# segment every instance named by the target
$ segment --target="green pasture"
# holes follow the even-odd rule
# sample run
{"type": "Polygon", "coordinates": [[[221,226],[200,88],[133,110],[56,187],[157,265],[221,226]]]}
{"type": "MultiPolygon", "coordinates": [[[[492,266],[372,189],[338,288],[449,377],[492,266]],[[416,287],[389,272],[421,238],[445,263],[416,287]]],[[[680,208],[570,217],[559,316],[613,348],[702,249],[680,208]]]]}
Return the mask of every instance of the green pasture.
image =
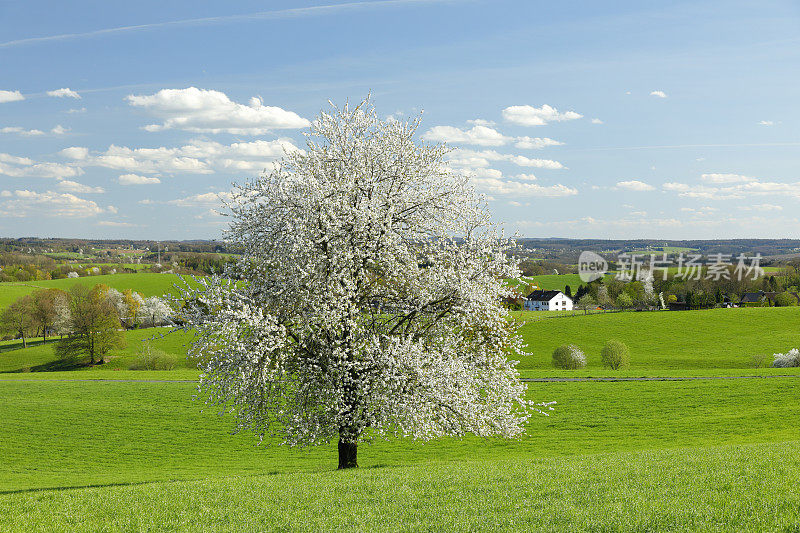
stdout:
{"type": "Polygon", "coordinates": [[[171,274],[147,273],[119,273],[121,274],[89,276],[78,278],[65,278],[61,279],[24,282],[12,282],[0,283],[0,309],[4,308],[20,297],[41,288],[57,288],[65,290],[80,282],[90,287],[100,283],[119,290],[132,289],[146,297],[153,296],[160,296],[167,293],[176,293],[174,285],[180,282],[179,276],[171,274]]]}
{"type": "MultiPolygon", "coordinates": [[[[29,374],[31,381],[0,379],[0,393],[5,400],[0,405],[0,441],[4,442],[4,460],[0,465],[0,491],[156,481],[254,474],[328,471],[336,467],[335,444],[307,449],[287,448],[268,438],[260,447],[251,433],[229,435],[233,422],[230,417],[218,417],[216,409],[201,411],[202,404],[193,400],[194,383],[177,382],[57,381],[36,379],[37,374],[29,374]]],[[[529,423],[527,435],[519,439],[444,438],[424,444],[407,439],[380,440],[360,446],[359,462],[363,467],[391,466],[396,467],[435,462],[537,458],[671,448],[712,446],[718,444],[773,443],[800,439],[798,378],[658,382],[616,382],[530,383],[528,396],[537,401],[558,401],[550,416],[534,416],[529,423]]],[[[139,372],[118,371],[119,379],[138,379],[139,372]]],[[[79,379],[80,373],[62,374],[65,380],[79,379]]]]}
{"type": "MultiPolygon", "coordinates": [[[[127,369],[137,358],[142,348],[143,343],[149,343],[151,347],[165,352],[170,355],[176,369],[193,368],[193,364],[186,359],[186,345],[191,339],[191,335],[181,331],[173,331],[169,328],[146,328],[125,331],[125,347],[113,350],[105,357],[109,362],[89,369],[88,373],[98,370],[114,370],[127,369]]],[[[53,347],[57,339],[49,339],[45,345],[40,337],[30,340],[28,348],[21,349],[21,340],[7,341],[0,343],[0,372],[32,372],[63,369],[77,369],[73,363],[60,361],[54,354],[53,347]]]]}
{"type": "MultiPolygon", "coordinates": [[[[3,461],[0,465],[0,530],[157,529],[329,530],[347,528],[357,530],[437,529],[570,530],[733,530],[787,527],[800,519],[795,481],[800,473],[798,378],[687,382],[535,383],[529,388],[530,399],[558,401],[550,417],[534,416],[524,437],[515,440],[443,438],[424,444],[400,438],[359,446],[359,471],[335,472],[335,445],[300,450],[277,446],[273,439],[258,447],[250,434],[229,435],[231,420],[192,401],[192,383],[68,381],[39,380],[31,373],[30,381],[0,379],[3,461]]],[[[142,373],[119,371],[119,380],[142,373]]],[[[61,373],[62,379],[75,379],[75,373],[61,373]]]]}
{"type": "Polygon", "coordinates": [[[577,344],[587,355],[587,369],[601,369],[600,350],[606,341],[614,339],[626,343],[631,349],[631,370],[668,369],[751,368],[754,355],[765,354],[782,353],[800,346],[800,307],[781,308],[746,308],[681,311],[601,313],[584,316],[578,311],[574,317],[569,311],[556,318],[547,318],[544,312],[521,312],[514,315],[519,319],[533,318],[520,329],[530,355],[521,358],[520,369],[544,369],[550,367],[552,351],[561,344],[577,344]]]}
{"type": "Polygon", "coordinates": [[[800,442],[743,445],[553,457],[532,456],[361,469],[357,471],[279,474],[235,475],[186,481],[165,481],[135,485],[103,486],[69,490],[48,490],[0,495],[0,529],[7,531],[301,531],[636,531],[796,531],[800,518],[800,498],[794,481],[800,476],[800,442]]]}

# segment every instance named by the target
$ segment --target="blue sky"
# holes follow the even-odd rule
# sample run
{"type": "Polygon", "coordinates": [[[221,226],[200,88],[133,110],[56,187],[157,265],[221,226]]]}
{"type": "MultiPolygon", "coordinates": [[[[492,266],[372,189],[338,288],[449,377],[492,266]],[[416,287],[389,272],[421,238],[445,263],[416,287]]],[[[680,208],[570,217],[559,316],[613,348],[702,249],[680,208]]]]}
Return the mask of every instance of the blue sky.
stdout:
{"type": "Polygon", "coordinates": [[[369,91],[380,114],[403,119],[424,110],[421,137],[453,146],[452,167],[471,176],[476,189],[488,195],[494,216],[511,232],[530,237],[669,238],[799,237],[800,160],[800,5],[796,2],[652,2],[370,1],[345,3],[279,2],[25,2],[0,0],[0,236],[43,236],[174,239],[219,238],[225,223],[214,211],[232,182],[255,176],[287,147],[302,146],[302,130],[328,101],[361,100],[369,91]]]}

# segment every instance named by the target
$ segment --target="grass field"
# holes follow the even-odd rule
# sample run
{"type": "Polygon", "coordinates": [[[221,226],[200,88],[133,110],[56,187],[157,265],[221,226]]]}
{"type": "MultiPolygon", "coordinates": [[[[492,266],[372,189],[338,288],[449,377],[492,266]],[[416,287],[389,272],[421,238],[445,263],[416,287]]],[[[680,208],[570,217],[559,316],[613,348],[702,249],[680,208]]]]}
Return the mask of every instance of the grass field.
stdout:
{"type": "Polygon", "coordinates": [[[570,316],[558,318],[542,318],[543,312],[525,312],[515,314],[524,320],[528,315],[539,319],[526,323],[520,330],[532,356],[522,358],[520,369],[541,369],[551,367],[551,352],[561,344],[574,343],[587,353],[587,368],[593,369],[601,368],[600,351],[605,342],[612,339],[623,341],[631,348],[631,369],[662,369],[749,368],[753,355],[781,353],[800,346],[800,307],[782,308],[758,308],[718,309],[678,312],[628,312],[570,316]]]}
{"type": "Polygon", "coordinates": [[[4,460],[0,465],[0,530],[148,529],[367,530],[498,529],[527,530],[730,530],[787,528],[798,522],[798,494],[794,483],[800,473],[797,377],[729,382],[548,383],[531,386],[530,397],[559,401],[551,417],[534,417],[523,440],[442,439],[423,445],[401,439],[361,446],[359,472],[335,472],[334,446],[302,450],[253,445],[252,435],[228,435],[230,420],[201,410],[191,399],[193,386],[188,383],[128,383],[1,380],[0,441],[4,443],[4,460]]]}
{"type": "MultiPolygon", "coordinates": [[[[89,370],[101,369],[110,370],[127,369],[136,358],[142,348],[142,344],[146,342],[152,347],[173,355],[172,359],[176,369],[190,368],[191,364],[185,357],[186,352],[185,345],[192,338],[189,334],[180,331],[174,332],[167,328],[147,328],[138,330],[130,330],[125,332],[125,348],[112,350],[106,357],[107,363],[89,370]]],[[[59,362],[53,351],[53,346],[56,340],[48,340],[47,344],[43,344],[41,338],[32,339],[29,347],[25,349],[19,349],[21,341],[6,341],[0,345],[0,372],[21,372],[43,370],[59,362]]]]}
{"type": "Polygon", "coordinates": [[[154,329],[127,331],[127,347],[112,354],[108,364],[78,372],[19,372],[22,368],[53,363],[51,344],[0,352],[0,374],[0,443],[4,443],[0,472],[0,531],[258,530],[279,531],[375,530],[644,531],[679,530],[704,531],[799,531],[800,495],[795,487],[800,471],[800,369],[749,369],[751,355],[800,347],[800,308],[754,308],[678,312],[616,313],[557,318],[526,311],[514,316],[527,322],[521,330],[532,354],[520,361],[523,377],[632,376],[765,376],[760,378],[663,381],[529,382],[529,399],[558,402],[550,417],[534,416],[521,439],[444,438],[424,444],[406,439],[381,440],[359,446],[359,471],[336,473],[336,444],[306,449],[281,447],[269,439],[259,447],[251,434],[230,435],[232,421],[192,400],[197,372],[183,358],[188,335],[179,333],[151,340],[152,345],[174,355],[180,363],[171,371],[126,371],[143,341],[166,330],[154,329]],[[552,348],[569,341],[587,350],[589,365],[582,371],[559,371],[549,367],[552,348]],[[599,349],[610,337],[628,342],[632,352],[631,369],[614,372],[600,367],[599,349]]]}
{"type": "Polygon", "coordinates": [[[40,281],[0,283],[0,309],[4,308],[20,297],[30,293],[40,288],[57,288],[65,290],[80,282],[90,287],[100,283],[119,290],[132,289],[140,293],[145,297],[158,296],[175,291],[174,285],[180,281],[178,276],[170,274],[143,273],[129,274],[121,273],[122,274],[90,276],[79,278],[66,278],[54,280],[46,280],[40,281]]]}

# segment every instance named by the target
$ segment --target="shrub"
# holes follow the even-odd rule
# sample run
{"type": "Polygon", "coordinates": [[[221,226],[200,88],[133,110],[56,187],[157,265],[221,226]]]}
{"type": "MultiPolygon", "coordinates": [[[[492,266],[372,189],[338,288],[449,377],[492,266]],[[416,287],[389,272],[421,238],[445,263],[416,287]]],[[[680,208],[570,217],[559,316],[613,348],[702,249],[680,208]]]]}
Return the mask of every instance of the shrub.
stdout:
{"type": "Polygon", "coordinates": [[[784,292],[777,294],[774,300],[775,306],[780,307],[785,307],[794,306],[798,305],[798,300],[791,293],[787,292],[784,292]]]}
{"type": "Polygon", "coordinates": [[[774,354],[774,360],[771,366],[774,368],[779,368],[800,367],[800,352],[796,347],[785,354],[778,353],[774,354]]]}
{"type": "Polygon", "coordinates": [[[614,370],[629,366],[630,352],[627,345],[619,341],[612,340],[605,343],[601,351],[601,358],[604,365],[614,370]]]}
{"type": "Polygon", "coordinates": [[[143,345],[142,349],[136,359],[129,366],[129,370],[172,370],[175,366],[175,362],[174,358],[162,350],[154,349],[148,343],[143,345]]]}
{"type": "Polygon", "coordinates": [[[553,364],[556,368],[567,369],[579,369],[586,366],[586,355],[576,346],[571,344],[569,345],[563,345],[555,349],[552,356],[553,364]]]}

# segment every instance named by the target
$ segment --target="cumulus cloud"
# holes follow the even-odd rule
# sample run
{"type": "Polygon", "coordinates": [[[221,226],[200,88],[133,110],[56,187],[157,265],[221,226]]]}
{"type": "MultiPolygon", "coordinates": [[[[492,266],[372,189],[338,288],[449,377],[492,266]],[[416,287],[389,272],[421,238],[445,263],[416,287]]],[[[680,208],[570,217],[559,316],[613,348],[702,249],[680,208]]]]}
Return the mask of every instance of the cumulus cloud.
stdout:
{"type": "Polygon", "coordinates": [[[57,125],[51,129],[51,133],[58,135],[62,135],[68,132],[70,128],[65,128],[61,125],[57,125]]]}
{"type": "Polygon", "coordinates": [[[582,115],[573,111],[560,112],[553,107],[546,104],[539,108],[530,105],[512,106],[503,109],[502,116],[506,121],[525,126],[539,126],[548,124],[550,122],[556,122],[572,120],[582,118],[582,115]]]}
{"type": "Polygon", "coordinates": [[[774,121],[768,120],[762,120],[758,122],[759,125],[768,126],[772,126],[776,123],[774,121]]]}
{"type": "Polygon", "coordinates": [[[124,174],[119,176],[118,180],[119,184],[128,185],[158,184],[161,183],[160,179],[156,177],[150,177],[142,176],[134,174],[124,174]]]}
{"type": "Polygon", "coordinates": [[[73,218],[85,218],[116,211],[110,206],[103,208],[93,201],[78,197],[71,193],[49,191],[43,192],[38,192],[27,190],[17,190],[12,192],[6,190],[1,196],[6,199],[0,202],[0,214],[11,217],[22,218],[34,216],[73,218]]]}
{"type": "Polygon", "coordinates": [[[455,167],[466,168],[485,167],[489,165],[489,161],[503,161],[512,163],[518,166],[527,167],[553,169],[564,169],[564,165],[557,161],[546,159],[529,158],[525,156],[510,154],[503,154],[493,150],[474,151],[467,149],[459,149],[450,154],[450,164],[455,167]]]}
{"type": "Polygon", "coordinates": [[[24,96],[18,91],[0,90],[0,103],[4,103],[25,100],[24,96]]]}
{"type": "Polygon", "coordinates": [[[62,149],[59,154],[69,159],[78,160],[83,160],[87,158],[89,153],[88,148],[82,147],[67,147],[69,148],[62,149]]]}
{"type": "Polygon", "coordinates": [[[51,178],[58,178],[60,179],[83,175],[83,169],[77,167],[55,163],[46,162],[38,163],[29,158],[13,156],[9,154],[0,154],[0,175],[4,175],[12,177],[51,178]]]}
{"type": "Polygon", "coordinates": [[[220,171],[234,172],[243,171],[252,173],[273,169],[278,159],[288,152],[300,150],[288,139],[278,139],[270,141],[260,140],[249,142],[234,143],[227,145],[212,141],[195,140],[186,145],[177,147],[135,148],[112,145],[105,151],[91,153],[86,147],[72,147],[62,150],[60,154],[85,166],[97,166],[125,171],[132,174],[179,173],[211,174],[220,171]]]}
{"type": "Polygon", "coordinates": [[[755,181],[755,178],[737,174],[727,173],[711,173],[707,174],[701,174],[701,180],[711,183],[720,184],[735,183],[755,181]]]}
{"type": "Polygon", "coordinates": [[[0,133],[7,134],[15,134],[23,136],[37,136],[44,135],[44,131],[36,129],[27,130],[21,127],[15,126],[8,126],[6,127],[0,128],[0,133]]]}
{"type": "Polygon", "coordinates": [[[772,195],[777,195],[800,198],[800,182],[784,182],[764,181],[754,178],[732,174],[710,174],[702,176],[716,176],[710,179],[704,177],[705,181],[711,183],[692,184],[673,182],[663,184],[664,190],[678,193],[680,197],[720,200],[743,199],[759,196],[772,195]]]}
{"type": "Polygon", "coordinates": [[[616,187],[619,189],[642,192],[655,190],[655,187],[647,183],[637,180],[630,180],[626,181],[621,181],[617,182],[616,187]]]}
{"type": "Polygon", "coordinates": [[[106,191],[101,187],[92,187],[74,181],[66,180],[60,180],[57,186],[61,190],[67,192],[79,194],[83,193],[94,194],[101,194],[106,191]]]}
{"type": "Polygon", "coordinates": [[[516,148],[525,149],[542,149],[547,147],[564,145],[563,143],[547,137],[532,137],[526,136],[514,137],[505,135],[493,128],[488,126],[488,121],[474,120],[469,123],[482,122],[468,129],[463,129],[452,126],[435,126],[422,135],[423,139],[429,141],[492,147],[498,147],[513,143],[516,148]]]}
{"type": "Polygon", "coordinates": [[[84,107],[80,108],[73,108],[66,111],[66,113],[71,114],[77,114],[84,113],[88,110],[84,107]]]}
{"type": "Polygon", "coordinates": [[[604,123],[601,119],[597,118],[592,118],[591,121],[592,124],[602,124],[604,123]]]}
{"type": "Polygon", "coordinates": [[[474,119],[470,120],[467,120],[467,123],[478,126],[483,126],[492,127],[496,125],[497,124],[493,121],[481,119],[474,119]]]}
{"type": "Polygon", "coordinates": [[[560,184],[556,184],[548,186],[511,179],[504,179],[501,173],[496,171],[493,173],[484,173],[485,175],[472,176],[471,181],[477,190],[491,194],[506,195],[512,195],[516,197],[529,197],[554,198],[572,196],[579,193],[576,189],[560,184]]]}
{"type": "Polygon", "coordinates": [[[667,94],[663,91],[659,90],[655,90],[648,93],[652,96],[654,96],[660,98],[667,98],[667,94]]]}
{"type": "Polygon", "coordinates": [[[81,97],[77,92],[68,88],[61,88],[56,90],[47,91],[47,95],[52,97],[65,98],[80,99],[81,97]]]}
{"type": "Polygon", "coordinates": [[[294,113],[275,106],[265,106],[260,98],[252,98],[247,105],[234,102],[223,92],[190,87],[185,89],[164,89],[152,95],[129,95],[126,99],[130,105],[143,108],[164,123],[145,126],[146,131],[158,131],[166,129],[181,129],[195,132],[218,133],[223,132],[242,135],[260,135],[278,129],[295,129],[309,126],[310,122],[294,113]]]}
{"type": "Polygon", "coordinates": [[[182,198],[169,201],[165,203],[182,207],[198,207],[221,206],[224,202],[229,201],[232,197],[230,193],[226,192],[209,192],[207,193],[201,193],[182,198]]]}
{"type": "Polygon", "coordinates": [[[428,131],[421,137],[425,140],[433,142],[447,142],[467,144],[483,146],[501,146],[509,142],[511,138],[503,135],[495,129],[481,125],[477,125],[468,130],[463,130],[459,128],[451,126],[435,126],[428,131]]]}
{"type": "Polygon", "coordinates": [[[117,227],[121,228],[134,227],[139,227],[139,225],[132,223],[128,222],[114,221],[97,221],[97,225],[101,226],[110,227],[117,227]]]}
{"type": "Polygon", "coordinates": [[[559,146],[565,144],[563,143],[547,137],[542,138],[538,137],[534,137],[522,136],[523,137],[518,137],[514,145],[516,148],[525,149],[541,149],[552,146],[559,146]]]}

